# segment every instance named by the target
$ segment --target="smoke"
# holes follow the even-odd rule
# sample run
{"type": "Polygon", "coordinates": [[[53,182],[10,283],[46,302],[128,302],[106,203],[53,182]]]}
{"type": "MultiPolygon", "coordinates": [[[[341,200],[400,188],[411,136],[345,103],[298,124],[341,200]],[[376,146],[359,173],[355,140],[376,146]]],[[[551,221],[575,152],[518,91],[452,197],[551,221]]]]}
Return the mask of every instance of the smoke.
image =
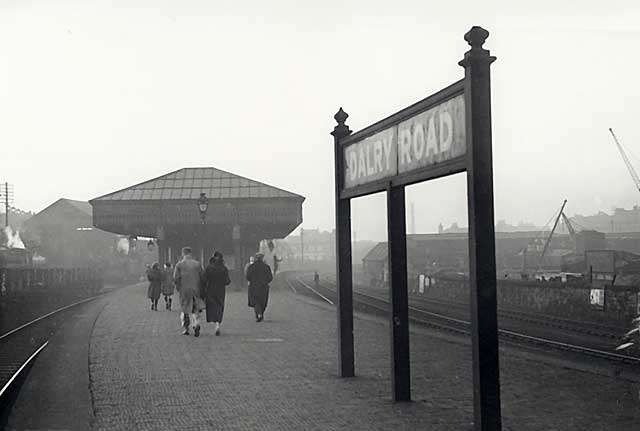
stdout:
{"type": "Polygon", "coordinates": [[[25,246],[19,235],[19,230],[14,232],[10,225],[4,228],[4,232],[7,239],[6,246],[8,248],[25,249],[25,246]]]}
{"type": "Polygon", "coordinates": [[[126,238],[120,238],[118,241],[117,245],[117,249],[118,251],[124,253],[122,254],[128,255],[129,251],[129,240],[126,238]]]}

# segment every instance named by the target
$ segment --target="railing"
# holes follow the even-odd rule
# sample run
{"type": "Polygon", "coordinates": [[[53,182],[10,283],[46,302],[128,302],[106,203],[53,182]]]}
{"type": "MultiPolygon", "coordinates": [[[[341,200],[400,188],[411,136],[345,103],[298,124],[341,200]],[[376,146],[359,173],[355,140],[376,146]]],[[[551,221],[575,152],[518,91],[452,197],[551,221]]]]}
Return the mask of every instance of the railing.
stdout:
{"type": "Polygon", "coordinates": [[[103,287],[102,271],[94,268],[0,268],[0,332],[5,332],[33,318],[46,313],[54,309],[97,294],[103,287]]]}
{"type": "Polygon", "coordinates": [[[1,297],[24,293],[36,290],[40,291],[44,290],[53,293],[62,289],[69,290],[82,289],[89,293],[97,292],[102,286],[102,275],[101,271],[90,268],[0,268],[0,293],[1,297]]]}

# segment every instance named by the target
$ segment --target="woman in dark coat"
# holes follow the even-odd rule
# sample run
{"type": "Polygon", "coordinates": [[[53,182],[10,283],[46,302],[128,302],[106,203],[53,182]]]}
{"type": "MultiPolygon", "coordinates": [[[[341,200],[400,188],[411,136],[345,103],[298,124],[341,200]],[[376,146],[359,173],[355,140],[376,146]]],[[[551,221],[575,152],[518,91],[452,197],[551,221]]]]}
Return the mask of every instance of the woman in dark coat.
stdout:
{"type": "Polygon", "coordinates": [[[147,278],[149,282],[148,290],[147,295],[151,302],[151,309],[157,311],[157,304],[160,297],[161,291],[161,287],[163,278],[163,274],[160,268],[159,263],[155,262],[147,272],[147,278]]]}
{"type": "Polygon", "coordinates": [[[263,261],[264,255],[260,253],[255,255],[255,262],[248,267],[246,277],[249,282],[248,297],[248,306],[254,308],[255,317],[257,322],[261,322],[264,318],[263,314],[267,306],[269,294],[269,284],[273,278],[271,268],[263,261]]]}
{"type": "Polygon", "coordinates": [[[230,284],[230,279],[228,274],[228,270],[224,264],[223,256],[221,252],[216,251],[210,260],[204,272],[202,279],[203,294],[206,304],[206,314],[207,322],[215,323],[216,327],[215,331],[215,335],[220,335],[220,325],[223,318],[224,306],[226,291],[226,286],[230,284]]]}

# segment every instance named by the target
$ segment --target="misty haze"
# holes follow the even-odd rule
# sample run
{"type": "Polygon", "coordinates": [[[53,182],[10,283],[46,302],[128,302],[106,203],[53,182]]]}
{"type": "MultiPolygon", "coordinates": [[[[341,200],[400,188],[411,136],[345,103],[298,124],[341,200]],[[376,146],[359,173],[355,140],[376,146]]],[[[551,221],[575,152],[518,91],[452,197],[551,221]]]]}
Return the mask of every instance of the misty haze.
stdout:
{"type": "Polygon", "coordinates": [[[319,430],[355,429],[502,430],[637,430],[640,424],[640,160],[637,81],[640,7],[633,1],[562,4],[545,0],[526,6],[504,1],[450,3],[334,1],[307,4],[286,0],[265,2],[5,1],[0,10],[0,138],[2,149],[0,188],[0,429],[136,430],[140,429],[319,430]]]}

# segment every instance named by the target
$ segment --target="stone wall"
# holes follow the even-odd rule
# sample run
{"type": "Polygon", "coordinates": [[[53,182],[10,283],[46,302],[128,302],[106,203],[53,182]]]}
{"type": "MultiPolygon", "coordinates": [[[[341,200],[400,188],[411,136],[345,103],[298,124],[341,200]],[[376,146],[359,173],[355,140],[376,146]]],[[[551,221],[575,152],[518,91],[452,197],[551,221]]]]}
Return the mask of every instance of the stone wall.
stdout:
{"type": "MultiPolygon", "coordinates": [[[[569,319],[595,322],[619,326],[628,326],[631,319],[637,315],[636,310],[638,303],[638,288],[632,287],[623,288],[617,287],[606,289],[604,310],[590,304],[590,287],[584,283],[576,283],[532,282],[499,280],[498,285],[498,307],[502,309],[528,311],[552,315],[569,319]]],[[[468,304],[470,295],[467,282],[443,279],[436,279],[434,286],[425,289],[424,296],[435,299],[468,304]]]]}

